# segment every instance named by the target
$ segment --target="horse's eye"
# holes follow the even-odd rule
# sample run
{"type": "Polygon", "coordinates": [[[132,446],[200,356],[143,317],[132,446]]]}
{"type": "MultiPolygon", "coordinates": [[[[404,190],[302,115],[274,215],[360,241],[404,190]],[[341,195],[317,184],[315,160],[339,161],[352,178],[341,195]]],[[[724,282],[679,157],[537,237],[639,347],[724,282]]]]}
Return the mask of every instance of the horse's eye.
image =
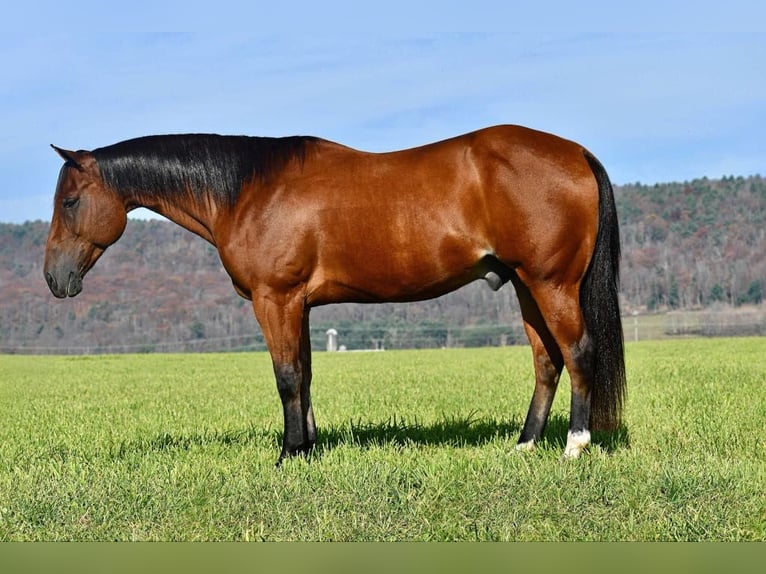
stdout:
{"type": "Polygon", "coordinates": [[[70,198],[66,198],[63,202],[63,206],[68,209],[69,209],[73,208],[77,206],[79,202],[79,198],[77,197],[72,197],[70,198]]]}

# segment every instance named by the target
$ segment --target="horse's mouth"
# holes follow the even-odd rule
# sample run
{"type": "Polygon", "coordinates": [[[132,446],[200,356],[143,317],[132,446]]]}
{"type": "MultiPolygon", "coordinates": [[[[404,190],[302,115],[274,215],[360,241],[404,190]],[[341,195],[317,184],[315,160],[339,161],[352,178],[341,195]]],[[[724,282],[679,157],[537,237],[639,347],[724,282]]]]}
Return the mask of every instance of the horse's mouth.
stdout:
{"type": "Polygon", "coordinates": [[[59,282],[52,273],[48,272],[45,275],[47,283],[51,292],[55,297],[60,298],[73,297],[79,294],[82,290],[82,277],[78,274],[74,272],[70,272],[67,277],[66,281],[59,282]]]}

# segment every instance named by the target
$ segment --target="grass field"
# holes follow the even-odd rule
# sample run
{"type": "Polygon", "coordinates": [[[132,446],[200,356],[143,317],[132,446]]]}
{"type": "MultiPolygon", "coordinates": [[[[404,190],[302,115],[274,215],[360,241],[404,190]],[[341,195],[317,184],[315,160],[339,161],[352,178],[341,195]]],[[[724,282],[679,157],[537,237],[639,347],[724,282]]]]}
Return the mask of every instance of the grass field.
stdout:
{"type": "Polygon", "coordinates": [[[766,338],[628,343],[627,350],[629,393],[624,428],[612,435],[595,434],[595,445],[578,461],[560,461],[568,421],[569,379],[563,378],[545,440],[535,452],[518,454],[513,449],[532,390],[531,354],[527,347],[484,349],[315,354],[313,393],[321,440],[312,460],[296,459],[274,469],[280,443],[281,411],[267,354],[139,355],[84,357],[0,356],[0,540],[766,540],[766,338]]]}

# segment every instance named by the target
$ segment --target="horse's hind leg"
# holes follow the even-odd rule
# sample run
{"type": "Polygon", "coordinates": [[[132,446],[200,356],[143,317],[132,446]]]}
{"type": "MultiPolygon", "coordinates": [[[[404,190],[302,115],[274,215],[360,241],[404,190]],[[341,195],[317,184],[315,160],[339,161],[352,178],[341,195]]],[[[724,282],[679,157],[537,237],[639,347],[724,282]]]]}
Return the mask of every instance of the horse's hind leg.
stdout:
{"type": "Polygon", "coordinates": [[[591,342],[587,335],[579,302],[579,292],[575,285],[558,285],[554,287],[546,284],[531,287],[531,292],[550,333],[557,344],[571,381],[570,423],[564,457],[576,458],[590,444],[590,425],[592,366],[592,355],[591,342]]]}
{"type": "Polygon", "coordinates": [[[312,376],[311,357],[310,324],[309,326],[309,309],[305,308],[303,316],[300,352],[300,361],[302,366],[301,395],[301,409],[306,431],[306,449],[310,450],[314,448],[316,441],[316,427],[310,393],[310,389],[312,376]]]}
{"type": "Polygon", "coordinates": [[[533,353],[535,376],[535,388],[517,446],[519,450],[531,450],[543,436],[564,363],[561,352],[546,325],[538,307],[526,286],[514,275],[512,279],[517,293],[524,321],[524,325],[533,353]]]}

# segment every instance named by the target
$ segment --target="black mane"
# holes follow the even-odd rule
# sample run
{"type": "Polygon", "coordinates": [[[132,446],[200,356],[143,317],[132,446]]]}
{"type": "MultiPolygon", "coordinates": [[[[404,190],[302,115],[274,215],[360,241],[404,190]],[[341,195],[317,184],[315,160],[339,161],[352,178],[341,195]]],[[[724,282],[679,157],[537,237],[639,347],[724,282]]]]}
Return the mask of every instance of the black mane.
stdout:
{"type": "Polygon", "coordinates": [[[136,138],[93,150],[100,172],[107,185],[120,194],[135,194],[141,197],[149,196],[170,200],[179,194],[190,194],[199,201],[211,193],[217,202],[230,206],[236,202],[243,183],[254,180],[266,183],[292,160],[304,161],[308,143],[317,140],[311,137],[299,136],[279,138],[236,136],[224,136],[208,134],[186,134],[151,136],[136,138]]]}

